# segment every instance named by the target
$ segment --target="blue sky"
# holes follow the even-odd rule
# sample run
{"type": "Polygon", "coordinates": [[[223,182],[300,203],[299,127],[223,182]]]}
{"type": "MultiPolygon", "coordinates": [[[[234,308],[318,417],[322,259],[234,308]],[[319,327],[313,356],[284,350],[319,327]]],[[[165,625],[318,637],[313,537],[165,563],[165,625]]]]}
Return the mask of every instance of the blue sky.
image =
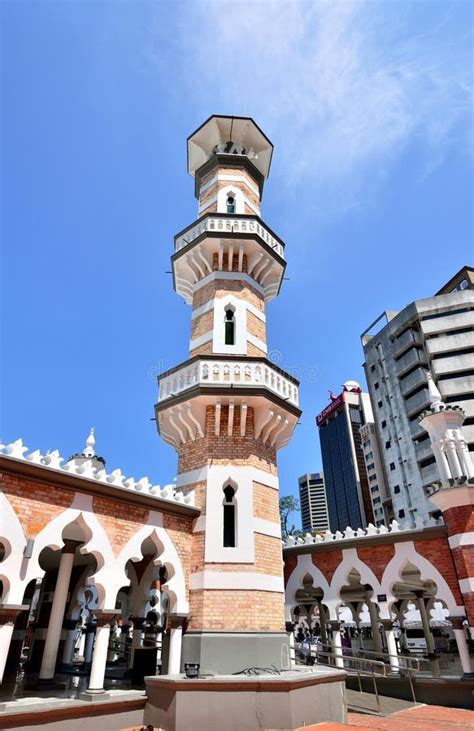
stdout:
{"type": "Polygon", "coordinates": [[[282,494],[296,492],[298,475],[321,467],[314,417],[326,404],[328,388],[337,391],[346,379],[363,380],[360,334],[384,309],[398,309],[414,299],[431,295],[472,256],[473,227],[472,128],[472,5],[468,2],[235,2],[79,2],[5,2],[1,3],[3,44],[2,127],[2,185],[3,211],[1,437],[8,442],[21,436],[30,449],[59,449],[65,457],[81,448],[91,425],[97,426],[97,451],[106,458],[108,468],[163,484],[173,480],[176,468],[176,454],[157,437],[153,418],[157,373],[187,358],[191,311],[173,291],[168,271],[173,235],[197,217],[192,181],[186,173],[186,137],[212,113],[251,115],[275,144],[271,175],[265,189],[261,216],[286,241],[289,279],[268,309],[268,346],[282,367],[300,370],[303,416],[291,444],[279,454],[282,494]]]}

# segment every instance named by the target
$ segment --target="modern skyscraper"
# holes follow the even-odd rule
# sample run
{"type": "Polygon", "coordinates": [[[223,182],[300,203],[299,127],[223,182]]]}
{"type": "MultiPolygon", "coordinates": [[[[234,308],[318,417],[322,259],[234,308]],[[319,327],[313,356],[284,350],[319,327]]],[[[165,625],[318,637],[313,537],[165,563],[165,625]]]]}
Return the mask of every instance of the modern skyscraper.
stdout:
{"type": "Polygon", "coordinates": [[[398,520],[405,519],[413,523],[417,517],[425,519],[437,509],[426,496],[426,487],[440,478],[428,433],[420,426],[419,418],[429,405],[427,371],[430,370],[445,402],[450,405],[460,405],[466,416],[463,428],[469,450],[474,452],[474,268],[464,267],[432,297],[412,303],[399,312],[384,312],[361,336],[365,357],[365,371],[374,411],[376,430],[383,458],[387,483],[386,514],[392,514],[398,520]]]}
{"type": "Polygon", "coordinates": [[[375,425],[373,422],[368,422],[361,427],[361,440],[369,483],[370,495],[375,523],[378,527],[384,524],[389,525],[394,517],[386,485],[384,464],[377,436],[375,425]]]}
{"type": "Polygon", "coordinates": [[[336,397],[331,395],[331,402],[316,418],[320,440],[330,525],[332,531],[343,531],[348,526],[354,529],[364,527],[373,520],[372,504],[369,483],[361,441],[360,426],[373,421],[372,410],[368,393],[362,393],[360,385],[354,381],[349,381],[344,384],[342,393],[336,397]]]}
{"type": "Polygon", "coordinates": [[[302,527],[303,531],[326,531],[329,527],[329,520],[324,478],[323,473],[308,473],[298,478],[299,487],[300,507],[302,527]]]}

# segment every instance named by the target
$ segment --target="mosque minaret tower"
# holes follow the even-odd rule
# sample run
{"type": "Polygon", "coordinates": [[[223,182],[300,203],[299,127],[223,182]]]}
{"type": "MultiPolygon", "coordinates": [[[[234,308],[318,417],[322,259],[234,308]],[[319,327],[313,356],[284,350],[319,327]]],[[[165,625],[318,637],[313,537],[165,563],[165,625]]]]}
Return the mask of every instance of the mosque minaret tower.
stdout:
{"type": "MultiPolygon", "coordinates": [[[[174,288],[192,308],[189,359],[159,377],[159,395],[155,409],[158,434],[178,452],[177,490],[194,491],[201,514],[194,524],[189,594],[190,616],[183,642],[182,661],[199,662],[202,672],[231,673],[255,665],[289,667],[288,635],[285,630],[277,461],[277,451],[288,443],[299,417],[298,381],[267,359],[266,326],[266,304],[279,294],[286,265],[284,243],[259,217],[264,184],[270,169],[273,145],[251,118],[212,116],[188,138],[188,171],[194,179],[199,218],[175,236],[172,264],[174,288]]],[[[184,619],[178,615],[171,620],[176,629],[184,619]]],[[[174,642],[180,642],[180,632],[174,632],[174,642]]]]}

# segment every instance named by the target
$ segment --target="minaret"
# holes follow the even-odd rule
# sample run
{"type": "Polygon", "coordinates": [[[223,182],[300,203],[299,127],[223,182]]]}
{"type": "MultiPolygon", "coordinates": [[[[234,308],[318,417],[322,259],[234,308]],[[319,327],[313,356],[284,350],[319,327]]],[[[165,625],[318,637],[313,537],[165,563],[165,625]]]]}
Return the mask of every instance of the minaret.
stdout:
{"type": "Polygon", "coordinates": [[[201,514],[194,527],[189,595],[190,617],[183,643],[183,661],[200,662],[202,672],[231,673],[253,666],[289,667],[288,637],[284,622],[284,601],[276,451],[287,444],[300,415],[297,381],[267,359],[266,326],[266,304],[279,293],[285,267],[284,243],[259,217],[264,184],[268,175],[274,146],[251,118],[212,116],[188,138],[188,172],[194,178],[199,218],[175,236],[174,252],[171,258],[175,290],[192,306],[189,359],[160,376],[156,420],[159,433],[178,453],[177,490],[194,491],[201,514]]]}
{"type": "MultiPolygon", "coordinates": [[[[465,417],[463,410],[457,405],[445,404],[430,372],[427,373],[430,402],[430,410],[423,413],[419,419],[419,423],[428,433],[438,468],[440,479],[429,488],[429,496],[431,501],[442,513],[463,600],[470,634],[474,639],[474,568],[472,558],[474,547],[474,464],[463,433],[462,427],[465,417]]],[[[466,645],[462,617],[450,617],[458,644],[463,669],[466,674],[472,675],[468,650],[466,645]]]]}

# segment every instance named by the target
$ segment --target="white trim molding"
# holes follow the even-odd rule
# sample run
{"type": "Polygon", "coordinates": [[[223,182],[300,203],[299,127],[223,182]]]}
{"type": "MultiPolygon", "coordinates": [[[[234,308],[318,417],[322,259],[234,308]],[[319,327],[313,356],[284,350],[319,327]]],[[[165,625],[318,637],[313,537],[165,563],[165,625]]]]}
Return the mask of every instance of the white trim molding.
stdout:
{"type": "Polygon", "coordinates": [[[460,578],[459,583],[460,590],[462,594],[470,593],[474,593],[474,577],[470,577],[468,578],[461,579],[460,578]]]}
{"type": "MultiPolygon", "coordinates": [[[[241,466],[236,466],[230,462],[223,465],[219,465],[225,467],[228,473],[231,469],[236,475],[240,476],[244,471],[249,471],[252,481],[267,487],[278,490],[279,486],[279,480],[278,476],[255,467],[241,466]]],[[[176,483],[176,487],[183,487],[207,481],[209,465],[205,465],[201,468],[181,473],[177,475],[176,483]]],[[[237,481],[238,477],[233,478],[237,481]]]]}
{"type": "Polygon", "coordinates": [[[472,531],[470,532],[462,533],[454,535],[448,538],[449,545],[451,549],[453,549],[464,546],[470,546],[474,545],[474,532],[472,531]]]}
{"type": "Polygon", "coordinates": [[[260,573],[242,572],[234,572],[204,571],[190,575],[190,590],[214,589],[223,590],[239,590],[260,591],[284,593],[284,586],[283,577],[264,574],[260,573]]]}
{"type": "Polygon", "coordinates": [[[260,518],[254,517],[254,531],[260,534],[281,539],[281,525],[282,524],[260,518]]]}

